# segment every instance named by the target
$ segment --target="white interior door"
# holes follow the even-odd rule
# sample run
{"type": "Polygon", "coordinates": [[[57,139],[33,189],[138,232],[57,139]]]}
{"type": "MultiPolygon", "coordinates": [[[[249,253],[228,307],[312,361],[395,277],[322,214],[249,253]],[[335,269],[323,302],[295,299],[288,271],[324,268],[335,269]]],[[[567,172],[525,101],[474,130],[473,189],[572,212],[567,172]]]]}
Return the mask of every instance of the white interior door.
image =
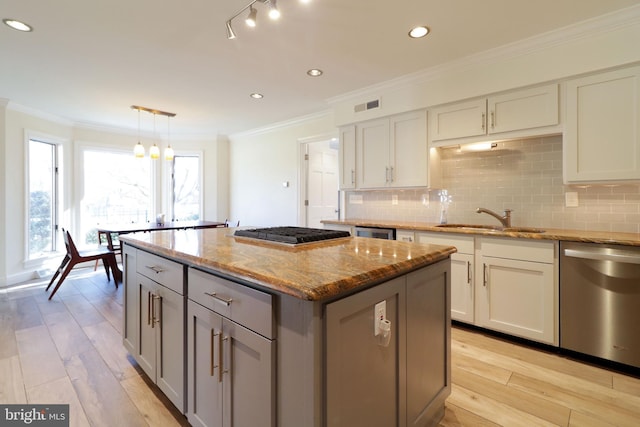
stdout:
{"type": "Polygon", "coordinates": [[[333,147],[330,141],[321,141],[317,142],[311,142],[306,144],[307,163],[306,174],[307,190],[306,199],[308,202],[306,208],[306,226],[314,228],[323,228],[321,221],[327,219],[338,219],[338,213],[339,187],[338,176],[338,151],[337,146],[333,147]]]}

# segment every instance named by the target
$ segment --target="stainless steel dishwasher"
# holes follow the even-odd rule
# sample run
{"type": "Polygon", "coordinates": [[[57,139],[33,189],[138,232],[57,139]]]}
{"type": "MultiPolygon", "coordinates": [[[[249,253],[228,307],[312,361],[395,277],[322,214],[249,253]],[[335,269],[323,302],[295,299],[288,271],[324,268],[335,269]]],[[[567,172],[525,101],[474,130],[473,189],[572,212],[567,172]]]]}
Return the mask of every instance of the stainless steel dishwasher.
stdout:
{"type": "Polygon", "coordinates": [[[640,266],[640,248],[629,246],[566,242],[560,242],[560,347],[586,354],[640,368],[640,266]]]}

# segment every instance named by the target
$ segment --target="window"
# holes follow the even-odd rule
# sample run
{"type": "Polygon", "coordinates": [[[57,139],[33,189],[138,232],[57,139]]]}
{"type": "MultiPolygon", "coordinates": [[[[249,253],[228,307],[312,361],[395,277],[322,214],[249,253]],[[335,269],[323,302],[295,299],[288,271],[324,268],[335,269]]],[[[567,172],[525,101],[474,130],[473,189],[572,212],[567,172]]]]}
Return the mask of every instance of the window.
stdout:
{"type": "Polygon", "coordinates": [[[197,220],[201,219],[201,199],[200,156],[196,155],[176,155],[172,163],[171,186],[171,205],[172,219],[180,221],[185,220],[197,220]]]}
{"type": "Polygon", "coordinates": [[[28,139],[28,146],[28,246],[28,259],[34,259],[43,257],[57,250],[55,237],[58,207],[58,186],[57,182],[58,164],[58,152],[56,144],[32,139],[28,139]]]}
{"type": "Polygon", "coordinates": [[[82,176],[84,186],[81,198],[81,209],[80,216],[82,239],[76,239],[86,244],[97,244],[97,235],[96,228],[98,224],[115,224],[148,222],[153,219],[153,202],[152,169],[149,158],[138,159],[134,157],[130,151],[108,151],[95,148],[84,148],[82,152],[82,163],[83,167],[82,176]]]}

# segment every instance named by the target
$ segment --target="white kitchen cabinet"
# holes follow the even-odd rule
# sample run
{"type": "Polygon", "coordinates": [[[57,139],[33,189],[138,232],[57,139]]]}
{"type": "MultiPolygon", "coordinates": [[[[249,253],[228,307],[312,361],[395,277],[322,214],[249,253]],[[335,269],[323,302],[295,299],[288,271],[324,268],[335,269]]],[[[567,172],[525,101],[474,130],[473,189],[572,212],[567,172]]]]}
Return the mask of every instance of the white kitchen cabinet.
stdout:
{"type": "Polygon", "coordinates": [[[426,116],[426,111],[422,110],[356,124],[356,179],[357,187],[363,189],[428,186],[428,162],[426,116]]]}
{"type": "Polygon", "coordinates": [[[416,238],[418,243],[425,243],[452,246],[456,246],[457,252],[451,255],[451,319],[472,324],[474,323],[474,246],[474,236],[460,235],[449,233],[427,232],[416,232],[416,238]]]}
{"type": "Polygon", "coordinates": [[[256,426],[275,427],[275,345],[271,295],[233,283],[201,271],[189,269],[189,294],[187,314],[187,363],[189,387],[187,417],[192,426],[220,426],[229,427],[256,426]]]}
{"type": "Polygon", "coordinates": [[[624,69],[597,74],[570,80],[566,84],[566,123],[563,141],[564,165],[564,179],[566,183],[581,183],[636,180],[640,179],[640,67],[631,67],[624,69]]]}
{"type": "Polygon", "coordinates": [[[549,242],[479,237],[476,242],[476,292],[475,297],[476,325],[509,334],[553,345],[558,345],[558,311],[557,242],[549,242]]]}
{"type": "Polygon", "coordinates": [[[429,126],[430,140],[433,146],[444,146],[454,144],[458,142],[471,142],[485,138],[490,135],[494,135],[498,138],[533,136],[552,132],[549,128],[559,124],[559,110],[558,87],[557,83],[544,86],[519,90],[478,99],[437,107],[429,110],[430,119],[429,126]]]}
{"type": "MultiPolygon", "coordinates": [[[[185,392],[184,323],[183,266],[143,251],[137,250],[135,254],[136,259],[135,282],[127,284],[125,316],[138,313],[133,323],[137,333],[125,338],[125,345],[148,376],[181,412],[185,409],[185,392]],[[136,342],[132,345],[126,343],[132,340],[136,342]],[[135,310],[130,304],[135,302],[135,310]]],[[[128,262],[131,262],[132,251],[125,245],[128,262]]],[[[125,329],[130,330],[132,319],[126,319],[125,329]]],[[[127,281],[133,278],[131,270],[127,268],[127,281]]]]}
{"type": "Polygon", "coordinates": [[[353,125],[341,127],[339,130],[339,169],[340,189],[352,189],[356,187],[356,126],[353,125]]]}
{"type": "Polygon", "coordinates": [[[415,240],[415,232],[407,230],[403,230],[397,229],[396,232],[396,239],[397,241],[410,242],[414,242],[415,240]]]}

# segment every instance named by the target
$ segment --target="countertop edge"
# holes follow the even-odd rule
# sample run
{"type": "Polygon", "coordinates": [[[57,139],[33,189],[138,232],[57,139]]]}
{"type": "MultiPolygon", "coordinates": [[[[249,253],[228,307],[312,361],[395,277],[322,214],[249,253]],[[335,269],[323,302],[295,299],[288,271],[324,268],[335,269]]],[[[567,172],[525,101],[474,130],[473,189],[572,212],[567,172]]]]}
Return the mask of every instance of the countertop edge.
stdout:
{"type": "Polygon", "coordinates": [[[327,283],[320,288],[312,289],[302,289],[294,284],[281,279],[275,284],[272,278],[258,274],[247,269],[230,266],[208,258],[203,258],[178,251],[123,235],[120,239],[125,243],[136,248],[150,252],[187,266],[207,270],[232,280],[234,279],[267,291],[285,294],[305,301],[322,301],[332,299],[364,289],[374,285],[431,265],[448,258],[458,250],[453,246],[439,246],[444,249],[433,251],[425,255],[397,262],[392,265],[388,265],[351,277],[327,283]]]}
{"type": "Polygon", "coordinates": [[[348,219],[346,220],[323,220],[322,223],[330,226],[331,224],[353,226],[392,228],[399,230],[406,230],[444,233],[496,237],[521,238],[537,240],[569,241],[586,243],[613,244],[631,246],[640,246],[640,233],[633,233],[577,230],[565,229],[556,229],[541,227],[545,232],[537,233],[517,231],[486,230],[478,229],[460,229],[444,227],[440,227],[435,223],[429,223],[394,221],[384,221],[357,219],[348,219]]]}

